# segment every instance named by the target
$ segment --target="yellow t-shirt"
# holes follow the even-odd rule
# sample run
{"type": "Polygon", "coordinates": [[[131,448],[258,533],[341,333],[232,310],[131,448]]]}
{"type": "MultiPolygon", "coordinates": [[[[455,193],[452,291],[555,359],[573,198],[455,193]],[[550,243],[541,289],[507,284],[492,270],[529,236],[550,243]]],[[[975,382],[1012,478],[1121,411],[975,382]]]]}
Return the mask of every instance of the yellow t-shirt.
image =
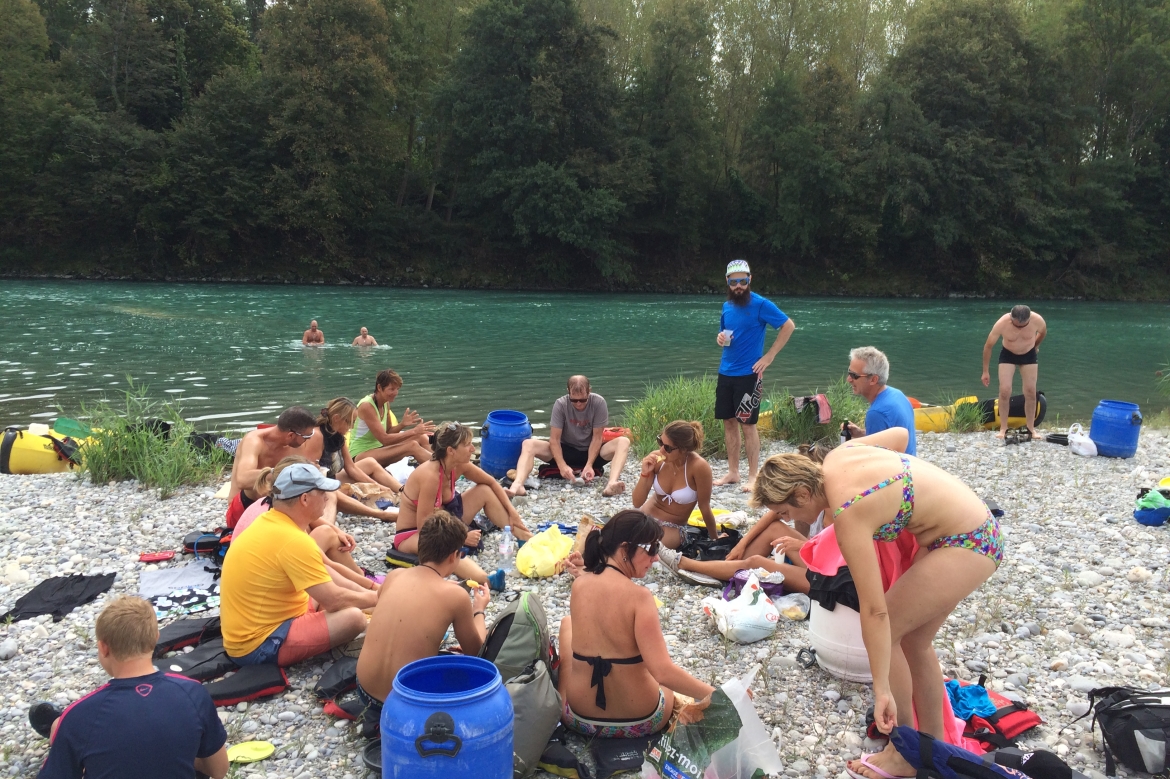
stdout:
{"type": "Polygon", "coordinates": [[[231,544],[223,564],[221,579],[221,628],[225,650],[230,656],[241,657],[255,650],[282,623],[306,613],[309,599],[306,589],[332,580],[322,560],[321,551],[313,539],[282,512],[272,509],[258,517],[244,534],[231,544]]]}

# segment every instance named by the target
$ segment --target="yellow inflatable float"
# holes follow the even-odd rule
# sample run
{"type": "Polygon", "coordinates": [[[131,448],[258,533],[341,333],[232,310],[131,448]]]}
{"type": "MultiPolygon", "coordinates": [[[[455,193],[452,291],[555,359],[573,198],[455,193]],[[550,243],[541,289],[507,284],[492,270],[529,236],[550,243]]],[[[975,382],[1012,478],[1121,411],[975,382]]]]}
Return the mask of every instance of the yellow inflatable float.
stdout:
{"type": "Polygon", "coordinates": [[[957,400],[954,404],[947,406],[939,406],[923,404],[914,410],[916,430],[922,432],[944,432],[948,430],[955,407],[961,405],[978,403],[978,398],[974,396],[968,396],[957,400]]]}
{"type": "Polygon", "coordinates": [[[69,451],[76,451],[77,442],[42,425],[44,431],[43,435],[13,427],[7,428],[0,443],[0,474],[40,474],[66,472],[77,468],[77,463],[67,455],[69,451]]]}

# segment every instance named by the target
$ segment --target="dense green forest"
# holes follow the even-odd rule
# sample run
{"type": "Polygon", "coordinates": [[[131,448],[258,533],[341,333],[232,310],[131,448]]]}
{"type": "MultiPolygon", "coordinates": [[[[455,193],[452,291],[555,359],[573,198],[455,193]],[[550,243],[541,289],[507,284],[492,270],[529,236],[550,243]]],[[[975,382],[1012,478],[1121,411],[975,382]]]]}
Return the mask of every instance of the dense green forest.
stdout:
{"type": "Polygon", "coordinates": [[[0,274],[65,274],[151,278],[213,278],[608,289],[701,289],[719,286],[723,261],[744,256],[772,290],[882,294],[968,293],[1150,297],[1170,296],[1170,10],[1161,0],[448,0],[0,0],[0,274]]]}

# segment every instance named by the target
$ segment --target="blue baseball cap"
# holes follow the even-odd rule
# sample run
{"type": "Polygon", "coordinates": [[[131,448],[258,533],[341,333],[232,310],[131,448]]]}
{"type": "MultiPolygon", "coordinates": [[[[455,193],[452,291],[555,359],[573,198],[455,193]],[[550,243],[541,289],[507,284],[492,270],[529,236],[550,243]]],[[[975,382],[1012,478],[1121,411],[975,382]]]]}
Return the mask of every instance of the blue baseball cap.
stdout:
{"type": "Polygon", "coordinates": [[[296,463],[285,468],[278,476],[273,486],[272,498],[276,500],[289,500],[316,489],[327,491],[336,491],[340,486],[340,481],[325,477],[316,466],[306,463],[296,463]]]}

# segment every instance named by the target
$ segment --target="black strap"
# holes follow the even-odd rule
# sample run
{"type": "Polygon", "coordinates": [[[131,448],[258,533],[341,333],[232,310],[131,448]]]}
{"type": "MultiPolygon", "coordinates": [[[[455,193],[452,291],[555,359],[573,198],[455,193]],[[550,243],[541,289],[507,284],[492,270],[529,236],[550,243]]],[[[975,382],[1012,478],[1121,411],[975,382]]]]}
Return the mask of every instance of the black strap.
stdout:
{"type": "Polygon", "coordinates": [[[606,710],[606,699],[604,689],[604,680],[610,673],[613,665],[632,665],[644,662],[641,655],[627,658],[611,659],[606,659],[599,656],[585,657],[573,651],[573,658],[587,663],[592,667],[591,686],[597,688],[595,700],[596,706],[602,710],[606,710]]]}

